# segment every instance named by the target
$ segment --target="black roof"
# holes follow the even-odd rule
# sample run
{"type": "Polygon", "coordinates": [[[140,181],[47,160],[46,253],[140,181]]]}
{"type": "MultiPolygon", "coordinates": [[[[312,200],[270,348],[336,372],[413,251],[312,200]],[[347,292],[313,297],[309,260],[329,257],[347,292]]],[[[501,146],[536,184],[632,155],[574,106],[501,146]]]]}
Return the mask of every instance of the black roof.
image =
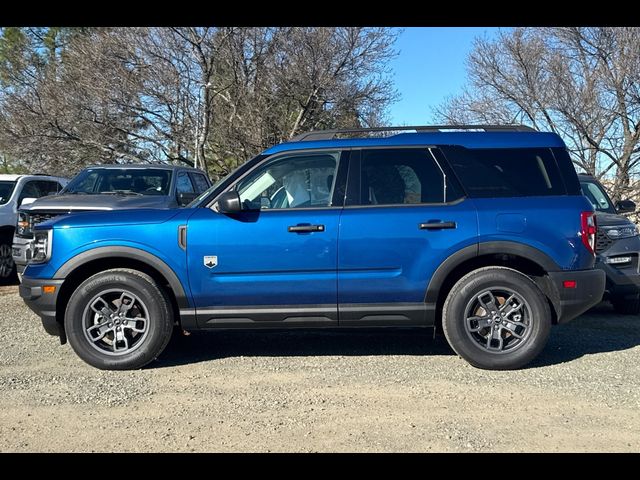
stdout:
{"type": "Polygon", "coordinates": [[[594,179],[596,178],[592,175],[587,173],[578,173],[579,180],[580,179],[594,179]]]}

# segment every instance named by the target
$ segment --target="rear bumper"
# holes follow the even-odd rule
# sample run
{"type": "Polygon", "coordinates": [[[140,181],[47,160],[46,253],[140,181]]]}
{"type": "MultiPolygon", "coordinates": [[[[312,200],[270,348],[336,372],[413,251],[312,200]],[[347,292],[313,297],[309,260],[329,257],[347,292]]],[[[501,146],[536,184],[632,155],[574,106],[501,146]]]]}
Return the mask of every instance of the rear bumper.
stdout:
{"type": "Polygon", "coordinates": [[[605,273],[601,270],[597,269],[592,270],[559,272],[549,272],[549,276],[554,286],[557,293],[557,299],[552,299],[557,311],[558,323],[563,323],[572,320],[600,302],[602,299],[605,287],[606,277],[605,273]],[[575,281],[575,288],[565,288],[563,284],[566,281],[575,281]]]}
{"type": "Polygon", "coordinates": [[[41,317],[42,323],[44,328],[47,333],[64,338],[64,332],[60,323],[56,321],[56,303],[60,287],[64,280],[39,279],[34,279],[27,277],[23,277],[19,290],[20,295],[29,308],[41,317]],[[43,293],[43,287],[44,285],[56,287],[54,293],[43,293]]]}

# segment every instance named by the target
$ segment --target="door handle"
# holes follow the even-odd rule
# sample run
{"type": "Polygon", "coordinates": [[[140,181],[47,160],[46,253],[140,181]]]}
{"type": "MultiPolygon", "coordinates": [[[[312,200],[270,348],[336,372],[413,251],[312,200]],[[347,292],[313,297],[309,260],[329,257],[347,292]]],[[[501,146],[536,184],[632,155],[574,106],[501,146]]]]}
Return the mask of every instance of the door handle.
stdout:
{"type": "Polygon", "coordinates": [[[444,222],[437,222],[419,223],[419,229],[423,230],[423,229],[427,230],[448,229],[453,229],[457,228],[456,222],[452,221],[448,221],[444,222]]]}
{"type": "Polygon", "coordinates": [[[317,232],[321,232],[325,231],[325,225],[316,225],[302,224],[297,225],[288,227],[288,231],[294,233],[302,233],[317,232]]]}

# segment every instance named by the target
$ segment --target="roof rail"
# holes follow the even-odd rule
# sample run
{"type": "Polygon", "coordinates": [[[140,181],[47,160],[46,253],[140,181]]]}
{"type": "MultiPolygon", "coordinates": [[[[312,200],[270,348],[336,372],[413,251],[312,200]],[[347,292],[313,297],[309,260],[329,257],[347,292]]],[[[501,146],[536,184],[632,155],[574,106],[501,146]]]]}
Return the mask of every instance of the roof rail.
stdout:
{"type": "Polygon", "coordinates": [[[334,139],[338,135],[352,133],[362,133],[415,130],[417,132],[441,131],[440,132],[465,130],[476,131],[495,131],[527,132],[538,131],[533,128],[528,126],[517,124],[512,124],[508,125],[435,125],[413,126],[399,126],[349,129],[335,129],[312,131],[300,134],[290,139],[290,142],[334,139]]]}

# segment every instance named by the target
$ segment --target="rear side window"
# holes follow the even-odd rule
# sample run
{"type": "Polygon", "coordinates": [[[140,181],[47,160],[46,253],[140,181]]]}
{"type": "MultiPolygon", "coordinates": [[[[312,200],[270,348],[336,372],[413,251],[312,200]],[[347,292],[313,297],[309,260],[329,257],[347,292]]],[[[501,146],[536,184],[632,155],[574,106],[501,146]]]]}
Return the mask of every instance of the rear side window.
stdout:
{"type": "Polygon", "coordinates": [[[566,189],[556,161],[550,149],[546,148],[498,149],[467,149],[460,147],[451,147],[447,153],[448,158],[457,175],[470,197],[509,197],[532,196],[566,195],[566,189]]]}
{"type": "Polygon", "coordinates": [[[562,175],[567,192],[570,195],[581,195],[581,186],[573,163],[566,148],[557,148],[552,148],[552,150],[556,161],[562,175]]]}
{"type": "Polygon", "coordinates": [[[434,160],[434,155],[427,148],[403,148],[401,149],[380,149],[362,150],[361,159],[361,173],[360,188],[361,194],[360,205],[436,204],[454,200],[460,197],[456,188],[446,176],[446,172],[434,160]]]}

